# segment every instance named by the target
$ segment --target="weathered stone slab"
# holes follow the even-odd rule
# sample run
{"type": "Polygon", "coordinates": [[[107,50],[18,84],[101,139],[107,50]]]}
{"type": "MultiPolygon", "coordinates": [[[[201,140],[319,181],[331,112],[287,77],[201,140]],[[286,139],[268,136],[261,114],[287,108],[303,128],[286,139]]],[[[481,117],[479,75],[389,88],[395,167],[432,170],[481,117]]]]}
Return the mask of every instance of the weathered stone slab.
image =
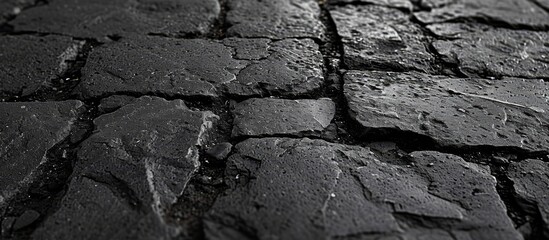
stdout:
{"type": "Polygon", "coordinates": [[[230,27],[227,31],[228,36],[242,37],[246,38],[253,37],[262,37],[274,39],[295,38],[323,38],[325,29],[320,20],[320,8],[316,0],[290,0],[268,1],[230,0],[228,0],[227,23],[230,27]]]}
{"type": "Polygon", "coordinates": [[[34,181],[37,174],[39,174],[39,167],[48,161],[47,152],[56,145],[68,137],[71,127],[76,120],[83,107],[83,103],[79,101],[66,101],[62,102],[34,102],[0,103],[0,207],[6,203],[14,195],[25,188],[34,181]]]}
{"type": "Polygon", "coordinates": [[[265,99],[250,99],[237,104],[233,112],[234,120],[232,134],[233,137],[249,136],[262,136],[285,135],[305,136],[309,134],[320,133],[330,124],[335,114],[335,103],[329,99],[307,100],[291,100],[267,98],[265,99]]]}
{"type": "Polygon", "coordinates": [[[0,36],[0,49],[2,49],[0,56],[0,95],[0,99],[2,99],[19,96],[26,96],[32,94],[41,87],[48,85],[52,80],[58,78],[66,72],[68,66],[67,61],[75,60],[82,45],[82,42],[74,41],[70,38],[57,36],[45,36],[39,37],[24,35],[19,36],[0,36]]]}
{"type": "Polygon", "coordinates": [[[518,162],[511,163],[508,172],[508,176],[513,182],[515,193],[519,199],[519,204],[523,207],[525,211],[536,216],[540,216],[543,223],[542,230],[544,238],[549,238],[549,192],[547,191],[549,184],[549,163],[538,160],[529,159],[518,162]]]}
{"type": "Polygon", "coordinates": [[[199,168],[198,155],[198,147],[203,141],[217,116],[210,112],[193,111],[188,109],[181,100],[169,101],[159,98],[143,97],[109,114],[103,115],[94,120],[96,127],[95,133],[83,142],[78,154],[78,158],[68,192],[62,201],[60,209],[46,220],[43,226],[34,233],[34,238],[45,239],[171,239],[181,230],[166,223],[164,219],[166,210],[172,205],[183,192],[192,175],[199,168]]]}
{"type": "Polygon", "coordinates": [[[373,72],[350,71],[345,76],[345,93],[349,106],[350,115],[362,126],[364,131],[375,129],[389,129],[416,133],[432,138],[439,144],[445,146],[485,146],[514,147],[532,151],[546,151],[549,147],[549,106],[546,99],[549,86],[545,81],[510,78],[494,81],[479,79],[459,79],[415,73],[373,72]]]}
{"type": "Polygon", "coordinates": [[[305,95],[313,93],[321,88],[323,83],[323,58],[314,41],[307,39],[292,39],[277,41],[265,39],[227,39],[222,42],[198,39],[170,39],[154,37],[131,39],[107,44],[94,50],[90,55],[82,72],[82,81],[74,91],[86,98],[96,98],[119,94],[152,94],[164,96],[188,96],[215,97],[224,92],[239,97],[283,95],[288,96],[305,95]]]}
{"type": "Polygon", "coordinates": [[[290,39],[278,41],[274,41],[267,43],[265,39],[256,39],[252,40],[238,39],[230,39],[225,41],[225,44],[233,47],[236,53],[236,58],[250,60],[249,64],[239,72],[236,80],[226,83],[226,90],[230,95],[239,97],[276,96],[282,95],[288,96],[311,95],[322,87],[324,79],[323,74],[323,59],[318,46],[315,42],[309,39],[290,39]]]}
{"type": "Polygon", "coordinates": [[[114,95],[109,97],[101,99],[100,103],[97,108],[98,112],[101,114],[108,113],[116,110],[123,106],[128,104],[136,100],[137,98],[131,96],[123,95],[114,95]]]}
{"type": "Polygon", "coordinates": [[[391,7],[404,9],[410,11],[412,11],[413,7],[412,1],[408,0],[327,0],[328,4],[358,4],[356,3],[365,4],[373,4],[391,7]]]}
{"type": "Polygon", "coordinates": [[[526,27],[544,29],[549,27],[549,13],[532,1],[526,0],[485,0],[481,1],[475,0],[458,0],[454,1],[442,0],[430,0],[424,5],[434,8],[429,11],[419,12],[415,13],[416,18],[423,23],[436,23],[459,20],[472,20],[476,21],[500,24],[505,24],[514,27],[526,27]]]}
{"type": "Polygon", "coordinates": [[[434,48],[442,57],[444,61],[458,66],[460,71],[469,76],[485,76],[496,77],[507,76],[531,78],[549,78],[549,34],[544,32],[498,29],[483,29],[480,27],[463,26],[462,25],[439,25],[431,27],[435,32],[441,35],[452,35],[458,39],[450,40],[442,40],[436,41],[432,44],[434,48]],[[466,32],[477,28],[478,31],[466,32]]]}
{"type": "Polygon", "coordinates": [[[453,239],[456,235],[463,239],[521,239],[506,214],[505,206],[497,194],[495,178],[485,169],[476,164],[468,163],[456,156],[434,152],[414,152],[408,158],[409,166],[387,164],[377,159],[368,149],[329,143],[320,140],[271,138],[247,140],[237,145],[235,152],[229,159],[225,180],[231,188],[218,198],[206,218],[206,237],[210,239],[309,239],[356,238],[367,239],[388,238],[417,239],[453,239]]]}
{"type": "Polygon", "coordinates": [[[420,28],[410,21],[410,17],[400,10],[376,6],[355,6],[349,5],[337,7],[330,11],[336,25],[338,34],[342,39],[344,47],[344,63],[350,69],[387,70],[417,70],[425,72],[433,72],[432,64],[435,58],[426,49],[426,38],[420,28]]]}
{"type": "Polygon", "coordinates": [[[234,72],[245,66],[243,62],[232,59],[232,53],[231,49],[221,44],[208,40],[169,39],[156,37],[146,37],[110,43],[95,49],[90,55],[85,66],[82,71],[82,81],[77,87],[75,91],[85,98],[95,98],[118,94],[159,94],[165,96],[216,96],[216,85],[234,80],[236,76],[234,72]]]}
{"type": "Polygon", "coordinates": [[[28,31],[44,33],[55,33],[84,38],[93,38],[103,41],[108,36],[112,37],[137,35],[158,34],[172,36],[184,36],[201,35],[207,33],[218,16],[220,11],[219,3],[215,0],[142,0],[138,1],[128,0],[113,1],[105,0],[96,1],[78,0],[56,0],[42,6],[26,10],[10,23],[14,26],[16,31],[28,31]]]}

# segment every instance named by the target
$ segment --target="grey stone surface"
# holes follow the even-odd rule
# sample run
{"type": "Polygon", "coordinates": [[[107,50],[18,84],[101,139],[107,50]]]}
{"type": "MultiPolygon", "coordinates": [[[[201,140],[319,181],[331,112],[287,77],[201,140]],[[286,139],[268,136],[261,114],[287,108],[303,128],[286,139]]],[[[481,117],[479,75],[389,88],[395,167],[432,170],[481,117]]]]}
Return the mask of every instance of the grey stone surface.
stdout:
{"type": "Polygon", "coordinates": [[[317,45],[310,39],[292,39],[277,41],[272,41],[265,39],[227,39],[222,42],[197,39],[170,39],[155,37],[146,37],[110,43],[96,49],[91,53],[83,70],[82,82],[78,85],[75,91],[84,98],[93,98],[104,97],[116,94],[157,94],[163,96],[186,96],[215,97],[225,92],[238,97],[281,95],[301,95],[310,94],[322,87],[323,79],[323,59],[317,45]]]}
{"type": "Polygon", "coordinates": [[[477,32],[483,32],[495,29],[488,25],[479,24],[471,23],[437,23],[435,24],[431,24],[426,26],[427,29],[436,36],[450,40],[451,39],[458,39],[466,37],[472,33],[477,32]]]}
{"type": "Polygon", "coordinates": [[[250,99],[237,104],[233,112],[234,118],[232,134],[233,137],[251,136],[262,136],[285,135],[304,136],[321,132],[328,127],[334,117],[336,109],[333,101],[325,98],[316,100],[309,100],[305,99],[299,100],[291,100],[266,98],[264,99],[250,99]]]}
{"type": "Polygon", "coordinates": [[[323,74],[323,59],[318,46],[315,42],[309,39],[290,39],[270,42],[266,48],[264,39],[250,40],[234,39],[225,44],[233,47],[236,53],[236,57],[247,60],[251,60],[247,66],[238,73],[238,77],[233,81],[226,83],[226,90],[230,95],[240,97],[274,96],[278,95],[289,96],[311,95],[322,87],[324,79],[323,74]]]}
{"type": "Polygon", "coordinates": [[[447,26],[443,25],[439,25],[431,28],[443,35],[448,35],[452,33],[458,39],[450,40],[441,40],[433,42],[434,49],[441,55],[443,60],[449,63],[457,65],[461,72],[469,76],[492,76],[496,77],[507,76],[531,78],[549,78],[549,34],[545,32],[516,30],[496,29],[487,29],[485,30],[480,27],[462,27],[454,25],[447,26]],[[471,28],[483,29],[478,31],[468,32],[471,28]]]}
{"type": "Polygon", "coordinates": [[[512,180],[516,196],[520,199],[519,204],[523,207],[525,211],[535,216],[541,216],[543,238],[549,238],[549,192],[547,191],[549,184],[549,163],[538,160],[529,159],[518,162],[511,163],[508,172],[508,177],[512,180]]]}
{"type": "Polygon", "coordinates": [[[48,161],[47,152],[56,145],[68,137],[70,130],[77,118],[83,107],[83,103],[79,101],[66,101],[62,102],[50,102],[46,103],[32,102],[6,103],[0,103],[0,208],[17,193],[25,189],[34,181],[40,166],[48,161]]]}
{"type": "Polygon", "coordinates": [[[504,24],[515,27],[526,27],[544,29],[549,27],[549,13],[532,1],[526,0],[485,0],[481,1],[475,0],[458,0],[454,1],[442,0],[431,0],[426,4],[434,8],[429,11],[419,12],[415,13],[415,17],[420,21],[424,23],[437,23],[449,21],[464,20],[470,20],[500,24],[504,24]]]}
{"type": "Polygon", "coordinates": [[[324,32],[324,27],[320,20],[320,9],[317,0],[289,0],[267,1],[228,0],[227,23],[230,26],[227,31],[227,35],[246,38],[253,37],[262,37],[274,39],[293,38],[299,37],[318,38],[323,38],[324,32]]]}
{"type": "Polygon", "coordinates": [[[71,38],[58,36],[44,36],[40,37],[27,35],[19,36],[0,36],[0,49],[2,49],[0,55],[0,86],[0,99],[18,96],[26,96],[31,94],[38,90],[39,88],[50,84],[52,80],[58,78],[67,71],[67,62],[75,59],[82,44],[82,42],[72,40],[71,38]]]}
{"type": "Polygon", "coordinates": [[[112,112],[118,109],[123,106],[128,104],[136,100],[138,98],[134,97],[125,95],[114,95],[106,98],[101,99],[100,103],[97,108],[98,108],[98,112],[102,114],[112,112]]]}
{"type": "Polygon", "coordinates": [[[158,98],[142,97],[110,114],[103,115],[95,119],[96,130],[93,135],[84,141],[78,153],[78,159],[68,191],[62,202],[59,210],[47,219],[43,226],[34,233],[33,237],[37,239],[170,239],[178,233],[179,229],[166,223],[164,217],[167,210],[183,192],[192,175],[199,168],[198,155],[198,147],[205,139],[217,116],[212,113],[189,110],[181,100],[168,101],[158,98]]]}
{"type": "Polygon", "coordinates": [[[110,43],[95,49],[90,55],[85,66],[82,71],[82,81],[77,87],[75,91],[85,98],[95,98],[108,96],[116,94],[159,94],[165,96],[217,96],[216,85],[234,80],[236,76],[234,72],[244,67],[244,63],[233,59],[231,49],[213,41],[196,39],[190,40],[183,39],[179,40],[154,37],[146,37],[110,43]]]}
{"type": "Polygon", "coordinates": [[[138,1],[128,0],[111,1],[107,0],[94,1],[80,0],[56,0],[42,6],[29,9],[20,14],[15,20],[10,22],[14,27],[16,31],[28,31],[46,33],[55,33],[84,38],[94,38],[103,42],[109,36],[125,36],[155,34],[171,36],[188,36],[199,35],[207,33],[220,13],[220,7],[218,1],[214,0],[142,0],[138,1]]]}
{"type": "Polygon", "coordinates": [[[495,81],[480,79],[460,79],[416,73],[370,72],[350,71],[345,76],[345,93],[349,106],[350,116],[357,121],[364,131],[372,129],[390,129],[415,133],[428,136],[444,146],[486,146],[515,147],[533,151],[546,151],[549,147],[549,107],[547,100],[548,85],[545,81],[510,78],[495,81]]]}
{"type": "Polygon", "coordinates": [[[358,6],[347,5],[336,7],[330,12],[335,22],[339,36],[341,37],[344,47],[344,64],[350,69],[385,70],[419,70],[425,72],[433,72],[432,64],[434,57],[430,54],[426,48],[426,43],[427,39],[420,28],[410,21],[410,17],[400,10],[377,6],[362,5],[358,6]]]}
{"type": "Polygon", "coordinates": [[[496,181],[489,171],[478,165],[468,163],[456,156],[434,152],[415,152],[408,155],[409,166],[387,164],[381,161],[368,149],[329,143],[319,140],[272,138],[246,140],[236,146],[235,154],[230,157],[225,177],[230,189],[218,198],[206,218],[206,238],[212,239],[431,239],[474,239],[521,239],[506,214],[506,210],[495,189],[496,181]]]}
{"type": "Polygon", "coordinates": [[[373,4],[391,7],[404,9],[410,11],[412,11],[413,7],[412,1],[408,0],[327,0],[328,4],[358,4],[356,3],[365,4],[373,4]]]}

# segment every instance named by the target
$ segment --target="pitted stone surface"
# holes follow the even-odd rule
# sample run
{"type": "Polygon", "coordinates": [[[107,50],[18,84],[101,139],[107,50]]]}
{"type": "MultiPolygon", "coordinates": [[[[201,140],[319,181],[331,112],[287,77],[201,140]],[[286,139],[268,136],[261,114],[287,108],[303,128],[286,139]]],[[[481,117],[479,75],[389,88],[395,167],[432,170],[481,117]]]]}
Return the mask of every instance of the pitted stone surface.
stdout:
{"type": "Polygon", "coordinates": [[[330,4],[355,4],[359,3],[364,4],[373,4],[391,7],[404,9],[410,11],[412,11],[413,7],[412,1],[408,0],[328,0],[326,1],[330,4]]]}
{"type": "Polygon", "coordinates": [[[41,6],[29,9],[20,14],[14,21],[10,22],[14,27],[16,31],[28,31],[44,33],[55,33],[84,38],[93,38],[103,41],[107,37],[112,37],[137,35],[156,34],[172,36],[188,36],[206,34],[220,13],[220,7],[218,1],[214,0],[125,0],[116,1],[102,0],[98,1],[76,0],[55,0],[41,6]]]}
{"type": "Polygon", "coordinates": [[[64,74],[67,70],[67,62],[75,59],[81,46],[80,42],[74,41],[70,38],[57,36],[45,36],[41,37],[22,35],[20,36],[0,36],[0,71],[0,99],[19,96],[26,96],[35,92],[40,88],[47,85],[64,74]]]}
{"type": "Polygon", "coordinates": [[[523,206],[524,210],[536,216],[540,216],[543,224],[542,229],[543,235],[545,238],[549,238],[549,194],[546,187],[549,186],[549,163],[538,160],[529,159],[518,162],[514,162],[510,164],[508,176],[513,182],[513,186],[516,194],[519,200],[519,204],[523,206]]]}
{"type": "Polygon", "coordinates": [[[246,140],[236,146],[235,154],[230,157],[226,174],[229,190],[218,198],[206,219],[206,236],[211,239],[324,239],[360,237],[364,238],[451,239],[458,234],[463,239],[493,239],[502,237],[508,239],[520,239],[505,211],[505,207],[496,192],[494,179],[487,170],[477,165],[469,163],[456,156],[434,152],[414,152],[408,158],[409,166],[387,164],[377,159],[368,149],[328,143],[320,140],[271,138],[246,140]],[[426,228],[410,220],[421,216],[432,228],[426,228]]]}
{"type": "Polygon", "coordinates": [[[454,32],[455,40],[441,40],[433,42],[433,46],[446,62],[458,65],[460,71],[469,76],[493,76],[497,77],[506,76],[533,78],[549,78],[549,33],[543,32],[497,29],[493,29],[479,30],[483,27],[463,27],[459,25],[438,25],[431,28],[442,35],[454,32]],[[472,28],[479,31],[466,32],[472,28]]]}
{"type": "Polygon", "coordinates": [[[232,134],[233,137],[250,136],[289,135],[304,136],[315,133],[319,133],[329,126],[335,114],[335,103],[329,99],[308,100],[304,99],[300,100],[296,100],[274,99],[270,98],[268,99],[250,99],[237,104],[233,112],[234,120],[232,134]]]}
{"type": "Polygon", "coordinates": [[[0,103],[0,207],[2,207],[13,195],[22,190],[34,181],[40,166],[48,161],[47,152],[70,135],[69,133],[80,112],[82,112],[83,103],[79,101],[65,101],[63,102],[52,102],[44,103],[36,102],[0,103]]]}
{"type": "Polygon", "coordinates": [[[183,39],[179,40],[154,37],[146,37],[110,43],[95,49],[90,55],[85,66],[82,71],[82,81],[75,91],[85,98],[95,98],[118,94],[158,94],[166,96],[217,96],[216,85],[232,81],[236,78],[235,72],[244,67],[246,63],[232,59],[232,53],[231,49],[213,41],[196,39],[190,40],[183,39]]]}
{"type": "Polygon", "coordinates": [[[148,37],[121,41],[107,44],[96,49],[91,53],[83,70],[82,82],[74,90],[84,98],[95,98],[119,94],[158,94],[164,96],[190,96],[215,97],[225,92],[233,96],[263,96],[280,95],[291,96],[312,94],[323,86],[323,59],[317,45],[310,39],[291,39],[272,42],[267,39],[226,39],[222,43],[212,40],[190,39],[169,39],[154,37],[148,37]]]}
{"type": "Polygon", "coordinates": [[[203,141],[217,116],[210,112],[190,111],[181,100],[169,101],[160,98],[142,97],[110,114],[103,115],[94,120],[97,129],[92,136],[84,141],[78,153],[78,160],[73,173],[74,177],[59,210],[46,220],[45,224],[33,234],[35,238],[48,239],[170,239],[177,235],[178,229],[164,222],[165,211],[172,205],[183,192],[192,175],[199,168],[198,155],[198,147],[203,141]]]}
{"type": "MultiPolygon", "coordinates": [[[[532,28],[545,29],[549,27],[549,13],[530,0],[485,0],[481,1],[475,0],[458,0],[454,1],[442,0],[428,0],[426,6],[434,8],[429,11],[415,13],[415,17],[420,21],[424,23],[436,23],[460,20],[473,20],[483,22],[492,22],[498,24],[504,24],[515,27],[528,27],[532,28]]],[[[540,2],[546,1],[544,0],[537,0],[540,2]]]]}
{"type": "Polygon", "coordinates": [[[549,108],[547,102],[547,93],[549,86],[545,81],[510,78],[494,81],[479,79],[459,79],[415,73],[367,72],[352,71],[345,74],[345,93],[349,106],[350,115],[365,129],[392,129],[411,132],[431,137],[443,146],[489,146],[515,147],[535,151],[546,151],[549,147],[549,108]]]}
{"type": "Polygon", "coordinates": [[[233,47],[236,53],[236,58],[250,60],[248,65],[238,73],[236,80],[226,83],[226,90],[230,95],[240,97],[263,96],[274,96],[281,95],[286,96],[311,95],[322,87],[324,79],[323,74],[323,59],[318,46],[315,42],[309,39],[290,39],[270,42],[266,47],[267,42],[263,39],[252,40],[234,39],[229,39],[227,45],[233,47]]]}
{"type": "Polygon", "coordinates": [[[255,37],[262,37],[274,39],[295,38],[323,38],[324,32],[324,27],[320,20],[320,9],[316,0],[284,0],[272,1],[228,0],[227,24],[230,26],[227,31],[227,36],[232,36],[248,38],[255,37]]]}
{"type": "Polygon", "coordinates": [[[425,72],[433,72],[432,63],[435,59],[426,49],[426,38],[423,34],[420,28],[411,22],[408,15],[396,9],[374,6],[349,6],[336,7],[330,11],[336,25],[338,34],[342,39],[344,50],[344,64],[350,69],[385,70],[419,70],[425,72]]]}

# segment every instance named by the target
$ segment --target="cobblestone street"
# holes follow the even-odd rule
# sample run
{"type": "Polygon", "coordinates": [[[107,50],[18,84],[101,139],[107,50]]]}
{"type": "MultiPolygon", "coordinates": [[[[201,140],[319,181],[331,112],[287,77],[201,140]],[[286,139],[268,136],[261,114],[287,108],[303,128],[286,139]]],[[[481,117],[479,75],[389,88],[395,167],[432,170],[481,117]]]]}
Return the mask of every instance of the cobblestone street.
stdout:
{"type": "Polygon", "coordinates": [[[288,239],[389,240],[526,240],[549,239],[549,0],[0,0],[0,239],[133,239],[284,240],[288,239]]]}

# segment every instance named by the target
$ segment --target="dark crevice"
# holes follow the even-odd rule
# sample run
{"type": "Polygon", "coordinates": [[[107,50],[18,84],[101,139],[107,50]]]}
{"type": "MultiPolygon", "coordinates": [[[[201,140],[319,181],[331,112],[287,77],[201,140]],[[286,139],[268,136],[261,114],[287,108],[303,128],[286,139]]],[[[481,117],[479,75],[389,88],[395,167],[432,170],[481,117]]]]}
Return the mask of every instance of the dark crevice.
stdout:
{"type": "Polygon", "coordinates": [[[46,85],[42,86],[32,94],[24,96],[20,95],[4,99],[1,101],[10,102],[20,102],[43,101],[58,101],[75,99],[71,92],[81,80],[81,71],[87,60],[89,53],[96,47],[100,45],[99,43],[88,39],[74,39],[73,44],[78,46],[78,51],[75,59],[68,59],[63,62],[66,66],[65,71],[60,75],[49,81],[46,85]]]}
{"type": "MultiPolygon", "coordinates": [[[[189,182],[184,192],[168,211],[167,219],[169,223],[181,226],[183,230],[178,239],[204,239],[204,224],[203,219],[214,203],[217,197],[221,194],[228,188],[223,179],[226,166],[225,161],[209,158],[202,148],[200,155],[200,160],[201,166],[189,182]]],[[[218,138],[210,142],[224,141],[218,138]]]]}
{"type": "Polygon", "coordinates": [[[332,121],[336,127],[336,137],[333,142],[345,144],[356,144],[355,139],[351,136],[350,132],[353,131],[349,126],[350,117],[348,113],[348,105],[343,92],[344,87],[343,74],[343,68],[345,67],[343,61],[344,50],[342,41],[340,36],[337,32],[337,28],[335,23],[329,12],[328,7],[324,1],[320,3],[321,10],[320,19],[324,25],[326,30],[326,42],[319,42],[320,50],[323,56],[324,66],[324,72],[325,86],[321,94],[321,96],[330,98],[336,105],[336,112],[333,120],[332,121]]]}
{"type": "Polygon", "coordinates": [[[5,210],[1,215],[0,221],[5,222],[9,222],[21,217],[26,211],[36,211],[40,216],[28,225],[21,228],[15,229],[8,225],[4,225],[2,231],[1,239],[29,239],[34,230],[38,228],[46,218],[56,212],[59,208],[62,200],[68,188],[79,145],[90,136],[94,128],[93,123],[96,113],[95,107],[86,104],[87,107],[74,124],[70,131],[68,137],[50,149],[46,155],[46,161],[35,170],[37,174],[32,182],[26,190],[15,195],[9,202],[5,210]]]}
{"type": "Polygon", "coordinates": [[[539,212],[533,215],[526,212],[523,209],[520,205],[514,191],[513,182],[506,175],[509,165],[508,161],[496,164],[490,164],[491,173],[497,180],[497,184],[496,188],[499,195],[506,207],[508,215],[513,222],[515,228],[521,232],[526,240],[543,239],[543,223],[539,212]]]}
{"type": "Polygon", "coordinates": [[[217,39],[224,39],[226,35],[226,32],[229,26],[227,24],[226,20],[228,8],[228,0],[218,0],[220,7],[220,12],[209,33],[207,34],[208,38],[217,39]]]}

